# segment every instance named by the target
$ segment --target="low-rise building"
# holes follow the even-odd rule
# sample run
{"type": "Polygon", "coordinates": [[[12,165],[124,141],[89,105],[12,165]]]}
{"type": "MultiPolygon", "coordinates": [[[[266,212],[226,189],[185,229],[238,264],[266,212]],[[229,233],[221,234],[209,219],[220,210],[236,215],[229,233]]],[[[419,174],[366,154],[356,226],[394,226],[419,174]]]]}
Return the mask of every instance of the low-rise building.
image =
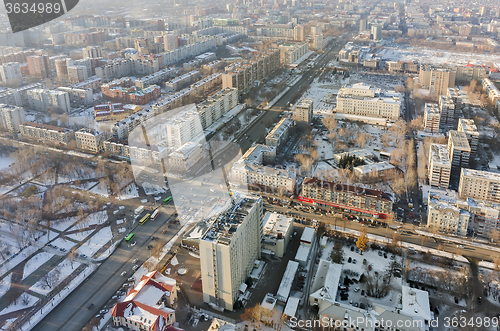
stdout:
{"type": "Polygon", "coordinates": [[[456,206],[456,201],[448,201],[443,199],[438,195],[430,191],[428,199],[428,206],[427,227],[437,229],[441,232],[449,234],[458,235],[462,236],[467,234],[467,231],[470,217],[470,213],[466,210],[456,206]]]}
{"type": "Polygon", "coordinates": [[[284,143],[286,143],[288,137],[292,126],[294,122],[288,117],[282,118],[266,136],[266,145],[275,147],[278,151],[282,147],[284,143]]]}
{"type": "Polygon", "coordinates": [[[96,121],[101,122],[99,121],[118,120],[125,118],[128,114],[124,109],[122,103],[105,103],[107,104],[94,105],[94,113],[96,121]]]}
{"type": "Polygon", "coordinates": [[[449,185],[450,176],[451,172],[451,163],[447,147],[446,145],[432,143],[430,146],[428,166],[428,173],[429,185],[436,187],[447,189],[449,185]]]}
{"type": "Polygon", "coordinates": [[[129,290],[125,299],[114,306],[111,312],[113,325],[117,327],[121,326],[138,331],[157,331],[178,330],[180,329],[169,327],[176,323],[175,308],[177,301],[177,294],[178,288],[175,280],[167,277],[156,271],[149,272],[149,274],[142,276],[136,287],[129,290]]]}
{"type": "Polygon", "coordinates": [[[19,131],[19,125],[25,122],[24,108],[12,105],[0,104],[0,126],[3,126],[6,130],[11,131],[19,131]]]}
{"type": "Polygon", "coordinates": [[[437,133],[439,132],[441,117],[441,112],[439,108],[438,104],[432,103],[427,103],[425,104],[424,113],[424,131],[432,133],[437,133]]]}
{"type": "Polygon", "coordinates": [[[52,142],[56,144],[68,144],[74,137],[74,131],[69,129],[43,124],[31,122],[26,122],[19,125],[19,130],[23,138],[33,139],[52,142]]]}
{"type": "Polygon", "coordinates": [[[90,151],[96,153],[102,152],[104,149],[104,142],[107,137],[106,133],[102,132],[92,129],[83,128],[75,132],[75,138],[77,146],[80,149],[90,151]]]}
{"type": "Polygon", "coordinates": [[[390,219],[392,216],[393,202],[390,196],[385,192],[354,186],[331,182],[315,178],[306,177],[303,182],[302,191],[298,198],[301,201],[327,207],[333,207],[360,213],[367,214],[384,219],[390,219]]]}
{"type": "Polygon", "coordinates": [[[188,142],[181,146],[173,152],[168,155],[168,172],[171,173],[185,174],[199,161],[203,159],[206,155],[206,151],[200,143],[188,142]]]}
{"type": "Polygon", "coordinates": [[[271,255],[278,258],[282,258],[285,253],[289,241],[294,229],[293,222],[293,218],[276,213],[267,212],[264,216],[263,221],[263,229],[262,253],[271,255]]]}

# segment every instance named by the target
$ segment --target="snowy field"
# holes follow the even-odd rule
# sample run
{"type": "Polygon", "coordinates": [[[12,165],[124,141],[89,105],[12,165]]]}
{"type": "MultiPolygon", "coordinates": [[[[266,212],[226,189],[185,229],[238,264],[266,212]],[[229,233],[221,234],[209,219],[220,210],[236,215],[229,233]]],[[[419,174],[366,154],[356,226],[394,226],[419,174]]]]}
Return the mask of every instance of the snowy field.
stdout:
{"type": "Polygon", "coordinates": [[[78,241],[82,241],[83,240],[93,232],[95,230],[88,230],[86,231],[78,232],[67,235],[66,236],[70,238],[78,241]]]}
{"type": "Polygon", "coordinates": [[[64,260],[57,266],[48,273],[48,277],[53,277],[55,280],[53,284],[52,288],[47,287],[41,279],[31,287],[30,286],[30,290],[45,295],[47,294],[73,272],[76,268],[80,266],[81,263],[74,261],[71,266],[71,263],[69,260],[64,260]]]}
{"type": "Polygon", "coordinates": [[[0,281],[0,298],[9,290],[11,283],[11,281],[12,273],[10,273],[2,279],[0,281]]]}
{"type": "Polygon", "coordinates": [[[46,262],[55,255],[47,252],[40,252],[40,253],[34,256],[29,260],[25,263],[24,270],[22,279],[24,279],[27,277],[46,262]]]}
{"type": "Polygon", "coordinates": [[[38,298],[29,294],[25,293],[19,298],[19,299],[12,303],[7,307],[0,311],[0,315],[2,315],[31,307],[36,304],[39,300],[38,298]]]}
{"type": "Polygon", "coordinates": [[[51,242],[51,244],[55,246],[59,249],[60,248],[64,248],[68,251],[77,244],[75,242],[62,238],[57,238],[57,239],[51,242]]]}
{"type": "Polygon", "coordinates": [[[134,198],[139,197],[139,194],[137,185],[135,183],[131,183],[131,184],[122,190],[120,192],[117,197],[118,200],[123,200],[130,199],[134,198]]]}
{"type": "Polygon", "coordinates": [[[493,62],[498,62],[498,54],[485,54],[450,52],[443,50],[430,49],[419,47],[419,48],[399,46],[397,47],[388,47],[386,46],[377,52],[382,55],[382,59],[389,61],[416,61],[420,63],[437,65],[446,64],[460,64],[465,65],[469,63],[474,64],[485,64],[493,62]]]}
{"type": "Polygon", "coordinates": [[[84,254],[90,257],[94,255],[101,247],[112,239],[113,235],[110,227],[105,227],[100,230],[86,242],[78,248],[78,254],[84,254]]]}
{"type": "Polygon", "coordinates": [[[75,217],[68,217],[70,218],[65,218],[58,220],[53,221],[50,223],[50,227],[56,230],[63,231],[71,227],[77,220],[77,218],[75,217]]]}
{"type": "Polygon", "coordinates": [[[4,157],[0,157],[0,170],[3,170],[7,168],[12,165],[15,161],[15,160],[9,157],[8,157],[2,156],[4,157]]]}

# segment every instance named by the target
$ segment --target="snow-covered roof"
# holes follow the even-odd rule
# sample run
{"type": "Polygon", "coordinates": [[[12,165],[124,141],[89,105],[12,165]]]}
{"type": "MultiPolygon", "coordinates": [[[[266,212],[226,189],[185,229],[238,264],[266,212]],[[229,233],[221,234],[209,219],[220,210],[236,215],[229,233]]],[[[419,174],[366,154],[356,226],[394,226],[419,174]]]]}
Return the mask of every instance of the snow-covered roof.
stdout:
{"type": "Polygon", "coordinates": [[[277,237],[279,232],[283,235],[287,233],[289,228],[292,224],[293,218],[282,215],[277,213],[273,213],[267,212],[264,216],[263,221],[264,225],[263,230],[264,237],[265,236],[277,237]]]}
{"type": "Polygon", "coordinates": [[[319,263],[318,268],[315,275],[313,285],[312,285],[310,297],[320,300],[326,301],[332,304],[335,302],[341,274],[342,268],[342,264],[331,263],[325,260],[321,259],[319,263]]]}
{"type": "Polygon", "coordinates": [[[402,304],[403,308],[401,312],[406,315],[411,317],[417,320],[431,320],[431,314],[429,300],[429,292],[409,287],[407,286],[402,286],[402,304]]]}
{"type": "Polygon", "coordinates": [[[300,241],[300,242],[309,243],[309,244],[313,242],[315,233],[315,229],[311,227],[305,227],[302,234],[300,241]]]}
{"type": "Polygon", "coordinates": [[[291,317],[295,316],[300,300],[299,298],[293,297],[289,297],[289,298],[286,305],[284,309],[284,315],[291,316],[291,317]]]}
{"type": "Polygon", "coordinates": [[[299,263],[294,261],[289,261],[278,290],[277,293],[276,297],[279,301],[284,302],[286,302],[290,293],[291,287],[297,271],[299,266],[299,263]]]}
{"type": "Polygon", "coordinates": [[[296,261],[301,262],[307,262],[309,255],[311,246],[308,246],[300,245],[297,251],[295,258],[296,261]]]}

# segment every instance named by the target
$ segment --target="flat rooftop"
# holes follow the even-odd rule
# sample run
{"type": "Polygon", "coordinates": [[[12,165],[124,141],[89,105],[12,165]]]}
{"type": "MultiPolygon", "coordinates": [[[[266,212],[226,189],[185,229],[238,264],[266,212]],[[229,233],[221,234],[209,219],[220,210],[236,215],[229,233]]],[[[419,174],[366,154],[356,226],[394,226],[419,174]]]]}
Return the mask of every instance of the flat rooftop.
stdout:
{"type": "Polygon", "coordinates": [[[500,181],[500,174],[498,173],[491,172],[478,170],[462,168],[462,174],[465,176],[478,178],[491,180],[500,181]]]}
{"type": "Polygon", "coordinates": [[[463,131],[450,130],[449,133],[449,139],[451,140],[452,144],[455,149],[468,150],[470,151],[470,146],[466,135],[463,131]]]}
{"type": "Polygon", "coordinates": [[[451,166],[451,162],[449,156],[448,150],[446,145],[434,143],[430,145],[430,149],[431,157],[433,161],[434,164],[437,164],[445,166],[451,166]]]}

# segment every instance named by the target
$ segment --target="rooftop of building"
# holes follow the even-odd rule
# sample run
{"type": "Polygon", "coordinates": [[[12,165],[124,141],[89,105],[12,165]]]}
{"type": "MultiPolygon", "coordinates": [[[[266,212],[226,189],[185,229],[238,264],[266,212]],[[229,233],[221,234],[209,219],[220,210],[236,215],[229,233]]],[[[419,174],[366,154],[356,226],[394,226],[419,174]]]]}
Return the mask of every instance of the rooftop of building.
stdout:
{"type": "Polygon", "coordinates": [[[466,135],[465,132],[453,130],[449,130],[449,139],[455,149],[465,150],[469,150],[470,152],[470,146],[466,135]]]}
{"type": "Polygon", "coordinates": [[[430,153],[433,163],[445,166],[451,166],[451,162],[447,148],[447,145],[441,144],[432,143],[430,146],[430,153]]]}
{"type": "Polygon", "coordinates": [[[339,191],[362,196],[366,196],[376,198],[382,200],[388,201],[392,201],[391,197],[386,193],[381,191],[350,185],[326,181],[316,178],[306,177],[303,182],[303,187],[307,186],[311,186],[325,189],[333,191],[339,191]]]}
{"type": "Polygon", "coordinates": [[[242,162],[248,165],[260,165],[260,161],[262,153],[266,152],[271,153],[275,153],[275,147],[261,144],[256,144],[258,145],[253,146],[249,149],[246,152],[241,158],[242,162]]]}
{"type": "Polygon", "coordinates": [[[68,133],[73,132],[73,130],[66,128],[59,127],[46,124],[37,123],[33,122],[26,122],[21,125],[23,126],[28,126],[33,127],[39,129],[43,129],[51,131],[56,131],[60,133],[68,133]]]}
{"type": "Polygon", "coordinates": [[[201,240],[209,241],[228,246],[231,242],[232,237],[246,217],[251,209],[261,198],[257,198],[246,196],[239,196],[233,195],[233,204],[223,212],[213,218],[210,222],[212,223],[208,230],[204,234],[201,238],[201,240]]]}
{"type": "Polygon", "coordinates": [[[103,134],[105,133],[94,129],[88,128],[83,128],[77,131],[76,130],[76,134],[80,134],[92,136],[98,136],[103,134]]]}
{"type": "Polygon", "coordinates": [[[371,174],[373,171],[378,172],[385,171],[393,169],[395,169],[395,167],[387,161],[382,161],[384,162],[380,162],[369,164],[358,166],[353,168],[353,170],[358,172],[362,174],[371,174]]]}
{"type": "Polygon", "coordinates": [[[342,268],[341,264],[332,263],[325,260],[321,259],[318,266],[313,282],[310,296],[319,300],[324,300],[329,302],[333,304],[336,300],[337,291],[339,284],[342,268]]]}
{"type": "Polygon", "coordinates": [[[498,173],[490,172],[486,171],[463,168],[462,169],[462,175],[465,176],[478,178],[492,180],[496,181],[500,181],[500,174],[498,173]]]}
{"type": "Polygon", "coordinates": [[[425,113],[435,115],[439,115],[441,112],[439,108],[439,105],[435,103],[426,103],[424,109],[425,113]]]}
{"type": "Polygon", "coordinates": [[[287,217],[284,215],[276,213],[267,212],[263,218],[263,225],[264,223],[263,232],[264,236],[268,236],[273,238],[277,238],[280,234],[285,236],[289,228],[293,223],[293,217],[287,217]]]}
{"type": "Polygon", "coordinates": [[[479,133],[476,125],[473,119],[469,119],[461,118],[459,120],[459,127],[461,127],[464,133],[471,134],[479,135],[479,133]]]}
{"type": "Polygon", "coordinates": [[[278,139],[286,130],[290,128],[290,126],[294,123],[288,118],[290,117],[285,117],[280,120],[268,134],[265,139],[270,139],[274,138],[278,139]]]}

